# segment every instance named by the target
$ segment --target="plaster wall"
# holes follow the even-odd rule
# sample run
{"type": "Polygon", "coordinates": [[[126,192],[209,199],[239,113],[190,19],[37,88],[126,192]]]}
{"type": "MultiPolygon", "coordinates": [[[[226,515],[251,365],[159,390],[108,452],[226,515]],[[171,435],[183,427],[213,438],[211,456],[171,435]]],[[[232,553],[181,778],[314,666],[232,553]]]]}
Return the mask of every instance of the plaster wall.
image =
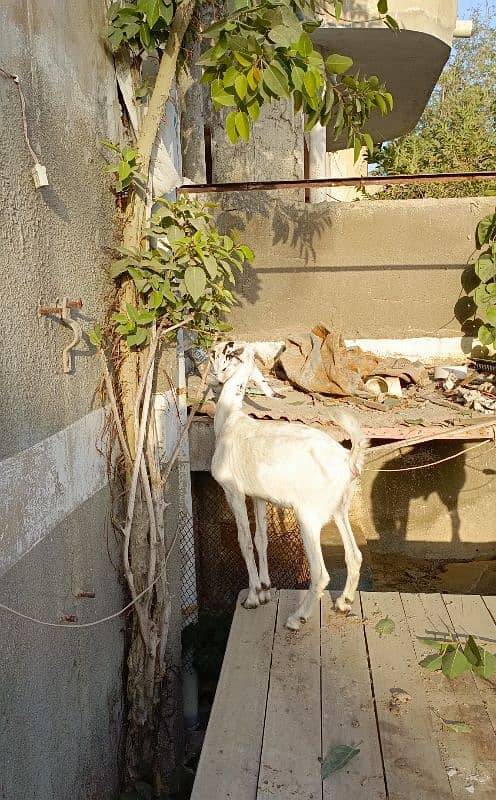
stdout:
{"type": "MultiPolygon", "coordinates": [[[[101,139],[121,140],[120,115],[113,62],[104,49],[105,4],[95,0],[67,3],[57,0],[5,0],[0,7],[0,67],[19,76],[26,100],[28,130],[34,150],[47,169],[50,186],[36,190],[31,177],[32,162],[24,138],[19,97],[14,82],[0,75],[0,207],[1,377],[0,480],[4,489],[0,511],[2,538],[0,601],[33,617],[53,622],[72,614],[81,622],[94,620],[122,608],[123,598],[116,567],[119,557],[113,533],[108,528],[109,499],[104,460],[96,451],[99,431],[95,413],[99,365],[86,339],[75,349],[72,374],[62,372],[62,352],[73,334],[54,317],[37,318],[37,304],[52,306],[64,296],[83,299],[82,311],[75,313],[86,332],[102,315],[108,288],[106,247],[114,241],[115,204],[104,175],[101,139]],[[95,592],[95,599],[76,598],[79,591],[95,592]]],[[[118,759],[122,722],[123,623],[121,619],[82,631],[44,627],[1,612],[0,642],[0,796],[12,800],[97,800],[115,797],[118,786],[118,759]]]]}

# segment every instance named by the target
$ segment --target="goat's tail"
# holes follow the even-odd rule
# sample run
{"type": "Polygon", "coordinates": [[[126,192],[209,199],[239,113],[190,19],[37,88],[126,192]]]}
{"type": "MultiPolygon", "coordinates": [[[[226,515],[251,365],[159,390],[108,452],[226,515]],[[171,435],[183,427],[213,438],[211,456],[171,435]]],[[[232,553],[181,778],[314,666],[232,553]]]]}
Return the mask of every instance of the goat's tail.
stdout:
{"type": "Polygon", "coordinates": [[[334,420],[351,439],[350,466],[353,473],[361,473],[364,465],[365,457],[365,451],[369,445],[369,441],[363,431],[356,415],[345,409],[344,408],[333,409],[332,414],[334,420]]]}

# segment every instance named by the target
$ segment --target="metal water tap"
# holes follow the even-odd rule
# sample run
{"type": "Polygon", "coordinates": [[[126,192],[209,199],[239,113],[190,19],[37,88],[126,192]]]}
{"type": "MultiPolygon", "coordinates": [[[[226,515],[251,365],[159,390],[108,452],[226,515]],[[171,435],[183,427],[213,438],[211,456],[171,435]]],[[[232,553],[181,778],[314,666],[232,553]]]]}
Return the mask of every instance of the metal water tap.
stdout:
{"type": "Polygon", "coordinates": [[[58,316],[64,324],[71,328],[73,335],[71,342],[63,349],[62,358],[62,362],[63,372],[67,374],[72,372],[71,357],[71,350],[78,345],[82,338],[82,329],[80,323],[71,317],[71,309],[75,308],[79,309],[82,308],[82,300],[69,301],[67,297],[64,297],[61,306],[47,307],[38,306],[38,317],[45,316],[58,316]]]}

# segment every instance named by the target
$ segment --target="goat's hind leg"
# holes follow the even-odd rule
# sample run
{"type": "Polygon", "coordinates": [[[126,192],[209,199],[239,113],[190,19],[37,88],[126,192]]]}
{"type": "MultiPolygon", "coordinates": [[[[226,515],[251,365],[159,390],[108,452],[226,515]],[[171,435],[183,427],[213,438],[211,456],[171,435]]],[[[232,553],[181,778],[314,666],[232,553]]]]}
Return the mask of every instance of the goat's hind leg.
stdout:
{"type": "Polygon", "coordinates": [[[267,531],[267,524],[266,505],[264,500],[254,498],[254,504],[256,524],[255,543],[258,555],[259,565],[259,574],[262,588],[259,594],[259,601],[263,604],[270,601],[270,592],[271,584],[268,570],[267,549],[268,542],[267,531]]]}
{"type": "Polygon", "coordinates": [[[350,612],[359,581],[362,556],[355,539],[350,523],[348,514],[349,504],[345,502],[336,513],[334,519],[341,535],[345,551],[345,558],[347,569],[347,579],[343,592],[336,600],[335,606],[339,611],[346,612],[350,612]]]}
{"type": "Polygon", "coordinates": [[[305,518],[297,514],[300,529],[310,568],[310,587],[306,594],[302,603],[295,613],[289,616],[285,626],[292,630],[299,630],[301,624],[308,620],[329,582],[329,576],[323,559],[320,541],[322,522],[316,518],[305,518]]]}
{"type": "Polygon", "coordinates": [[[249,592],[244,604],[244,608],[255,608],[259,606],[260,602],[259,598],[262,588],[257,568],[254,557],[253,547],[248,516],[246,506],[245,496],[241,493],[224,489],[227,500],[234,514],[236,521],[240,548],[247,567],[249,582],[249,592]]]}

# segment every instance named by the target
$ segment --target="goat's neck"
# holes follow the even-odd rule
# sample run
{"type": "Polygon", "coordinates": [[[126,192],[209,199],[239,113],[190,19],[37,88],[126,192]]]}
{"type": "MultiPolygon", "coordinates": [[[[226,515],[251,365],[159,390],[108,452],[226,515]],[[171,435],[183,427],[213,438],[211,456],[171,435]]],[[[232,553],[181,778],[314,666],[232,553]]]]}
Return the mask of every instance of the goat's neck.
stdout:
{"type": "Polygon", "coordinates": [[[218,435],[231,415],[236,412],[241,412],[243,400],[247,384],[250,376],[251,364],[241,364],[232,377],[228,379],[224,385],[217,403],[214,421],[214,430],[216,435],[218,435]]]}

